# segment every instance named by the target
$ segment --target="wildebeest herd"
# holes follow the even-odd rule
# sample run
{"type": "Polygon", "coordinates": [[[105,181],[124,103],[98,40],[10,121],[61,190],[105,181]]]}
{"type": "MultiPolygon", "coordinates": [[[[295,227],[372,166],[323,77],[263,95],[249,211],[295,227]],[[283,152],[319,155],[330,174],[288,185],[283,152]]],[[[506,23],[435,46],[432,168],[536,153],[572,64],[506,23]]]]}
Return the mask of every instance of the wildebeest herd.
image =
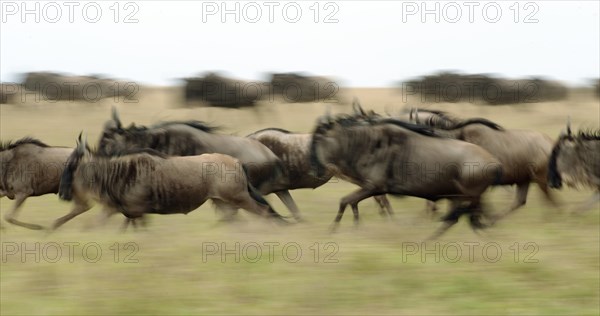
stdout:
{"type": "Polygon", "coordinates": [[[43,229],[40,225],[22,222],[15,217],[27,197],[54,193],[73,204],[71,212],[55,221],[50,229],[55,229],[91,208],[93,200],[103,205],[101,223],[114,214],[121,213],[127,218],[124,224],[135,223],[146,214],[188,213],[211,199],[225,222],[234,219],[239,208],[280,223],[290,222],[272,208],[263,196],[275,192],[297,221],[303,221],[299,209],[289,192],[294,189],[319,187],[335,176],[359,186],[358,190],[342,198],[332,228],[336,229],[348,204],[352,210],[356,224],[359,219],[358,202],[373,197],[379,205],[383,216],[394,216],[386,194],[425,198],[429,211],[436,211],[435,202],[443,198],[451,201],[448,213],[442,217],[443,224],[431,237],[436,238],[457,222],[462,215],[467,215],[473,229],[485,228],[525,204],[530,182],[536,183],[550,202],[557,205],[549,188],[560,188],[563,182],[570,186],[587,186],[597,191],[589,204],[600,200],[600,131],[581,131],[576,134],[571,131],[570,122],[556,141],[544,134],[529,130],[510,130],[484,118],[461,119],[444,112],[415,109],[395,115],[385,116],[366,110],[355,100],[353,114],[323,115],[317,121],[312,134],[296,134],[280,128],[267,128],[243,137],[221,134],[218,128],[200,121],[166,121],[149,126],[123,125],[115,108],[105,124],[96,148],[92,150],[80,133],[75,149],[51,146],[31,137],[0,144],[0,196],[15,200],[14,207],[3,217],[10,223],[32,229],[43,229]],[[481,196],[492,186],[517,184],[517,198],[503,214],[493,215],[486,211],[481,196]]]}

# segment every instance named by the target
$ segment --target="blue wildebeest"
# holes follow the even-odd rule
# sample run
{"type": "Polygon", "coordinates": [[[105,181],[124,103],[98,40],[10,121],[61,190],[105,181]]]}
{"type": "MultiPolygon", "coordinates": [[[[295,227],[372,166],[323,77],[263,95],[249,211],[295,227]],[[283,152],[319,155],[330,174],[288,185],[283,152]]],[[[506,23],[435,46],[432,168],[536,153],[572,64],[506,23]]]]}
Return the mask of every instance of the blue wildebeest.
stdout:
{"type": "Polygon", "coordinates": [[[561,188],[563,183],[575,188],[582,186],[591,188],[597,191],[591,198],[578,209],[579,212],[584,211],[592,207],[596,202],[600,201],[600,130],[594,131],[580,131],[577,135],[573,135],[569,123],[567,126],[567,133],[561,133],[558,140],[554,146],[549,163],[548,180],[551,188],[561,188]]]}
{"type": "Polygon", "coordinates": [[[503,173],[498,185],[511,185],[516,184],[517,188],[516,197],[509,209],[502,214],[494,218],[495,221],[509,214],[526,204],[530,182],[535,182],[542,191],[549,202],[556,207],[557,202],[549,190],[547,178],[548,163],[554,142],[548,135],[532,130],[505,129],[495,123],[483,118],[475,118],[463,120],[453,117],[444,112],[440,111],[417,109],[411,109],[409,119],[420,124],[436,128],[437,132],[445,136],[475,144],[485,149],[500,161],[503,167],[503,173]]]}
{"type": "Polygon", "coordinates": [[[55,221],[54,228],[58,227],[74,217],[90,209],[90,199],[97,200],[105,209],[106,218],[112,214],[119,212],[131,219],[141,218],[146,214],[164,214],[189,213],[211,199],[218,207],[241,208],[255,214],[285,222],[283,218],[269,205],[247,179],[245,170],[237,159],[223,154],[205,154],[196,156],[176,157],[169,157],[159,152],[149,149],[141,149],[138,153],[115,157],[109,157],[98,155],[90,150],[86,142],[82,142],[80,135],[75,149],[69,157],[61,178],[58,195],[62,200],[74,201],[73,211],[55,221]]]}
{"type": "MultiPolygon", "coordinates": [[[[322,176],[317,176],[313,171],[310,161],[310,147],[312,134],[303,134],[295,133],[279,128],[267,128],[253,133],[247,136],[260,142],[266,146],[276,155],[281,159],[284,167],[283,169],[284,177],[287,181],[287,186],[288,190],[307,188],[316,188],[321,186],[328,182],[334,176],[344,178],[343,174],[336,174],[336,170],[333,167],[325,171],[322,176]]],[[[380,214],[386,214],[391,217],[393,213],[391,206],[385,195],[373,197],[381,208],[380,214]]],[[[295,214],[300,214],[295,204],[286,205],[289,209],[293,209],[295,214]]]]}
{"type": "MultiPolygon", "coordinates": [[[[149,148],[173,156],[185,156],[198,155],[206,153],[219,153],[228,155],[238,159],[247,170],[250,182],[264,195],[274,193],[287,205],[295,204],[287,188],[287,181],[283,175],[283,166],[280,159],[268,148],[254,139],[216,133],[216,128],[199,121],[175,121],[159,123],[149,127],[137,126],[123,127],[117,112],[113,108],[112,119],[105,124],[99,143],[98,149],[100,154],[110,156],[137,149],[149,148]]],[[[292,207],[291,212],[298,220],[299,216],[292,207]]]]}
{"type": "Polygon", "coordinates": [[[358,203],[368,197],[385,194],[407,195],[434,201],[447,197],[452,203],[452,210],[444,219],[444,224],[431,238],[437,237],[457,222],[462,213],[469,213],[471,226],[475,228],[485,227],[481,220],[484,215],[481,205],[481,195],[500,176],[502,168],[498,160],[479,146],[456,140],[437,137],[429,127],[423,127],[393,119],[381,119],[365,120],[348,116],[326,117],[318,119],[311,144],[311,162],[316,170],[322,172],[327,164],[332,164],[344,175],[360,185],[360,189],[342,198],[332,229],[337,227],[347,206],[350,205],[353,211],[355,223],[358,223],[358,203]]]}
{"type": "Polygon", "coordinates": [[[58,192],[60,177],[67,159],[74,149],[63,147],[52,147],[36,139],[27,137],[14,142],[0,143],[0,197],[6,196],[16,201],[13,207],[4,217],[7,222],[28,228],[38,230],[44,228],[39,225],[22,222],[16,219],[17,213],[26,199],[31,196],[38,196],[58,192]]]}

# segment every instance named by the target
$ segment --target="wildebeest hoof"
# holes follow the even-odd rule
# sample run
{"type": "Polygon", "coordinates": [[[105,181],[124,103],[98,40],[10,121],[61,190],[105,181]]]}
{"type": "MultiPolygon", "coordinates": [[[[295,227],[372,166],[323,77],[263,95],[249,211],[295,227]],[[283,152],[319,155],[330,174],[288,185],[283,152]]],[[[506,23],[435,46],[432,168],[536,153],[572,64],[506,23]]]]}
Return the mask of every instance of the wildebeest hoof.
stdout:
{"type": "Polygon", "coordinates": [[[331,234],[336,233],[338,228],[339,224],[338,222],[335,222],[331,224],[329,228],[329,233],[331,234]]]}

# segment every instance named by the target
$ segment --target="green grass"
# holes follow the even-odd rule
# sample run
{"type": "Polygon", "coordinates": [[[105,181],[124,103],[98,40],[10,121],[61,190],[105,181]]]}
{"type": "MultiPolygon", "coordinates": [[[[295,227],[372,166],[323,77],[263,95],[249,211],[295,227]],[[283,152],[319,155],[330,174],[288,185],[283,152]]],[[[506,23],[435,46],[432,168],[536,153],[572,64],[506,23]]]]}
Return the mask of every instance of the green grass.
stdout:
{"type": "MultiPolygon", "coordinates": [[[[594,209],[580,216],[571,216],[569,212],[575,204],[587,198],[592,192],[567,190],[555,193],[564,204],[559,213],[547,206],[533,185],[527,205],[493,227],[479,234],[473,233],[464,219],[438,240],[425,243],[426,249],[446,249],[452,258],[456,253],[452,245],[458,245],[463,253],[456,262],[442,259],[437,262],[432,254],[423,255],[423,248],[415,254],[406,253],[411,244],[422,248],[421,242],[438,227],[439,223],[424,216],[424,201],[413,198],[391,198],[397,219],[391,221],[380,218],[374,200],[361,202],[361,226],[353,228],[351,210],[346,212],[338,233],[329,235],[328,228],[335,215],[339,198],[353,190],[353,185],[337,182],[312,190],[300,190],[291,192],[308,222],[289,226],[266,223],[251,215],[241,214],[240,223],[216,226],[216,217],[209,202],[188,215],[150,216],[148,227],[144,230],[119,232],[123,217],[115,215],[106,226],[89,229],[100,210],[99,206],[76,218],[52,234],[29,230],[4,223],[0,232],[2,256],[0,264],[0,315],[57,314],[61,315],[100,314],[391,314],[429,315],[448,314],[473,315],[524,314],[551,315],[597,315],[600,310],[600,210],[594,209]],[[228,249],[253,243],[261,245],[268,242],[279,242],[271,263],[265,246],[259,261],[252,263],[229,254],[222,263],[221,253],[203,256],[203,245],[210,243],[225,244],[228,249]],[[71,264],[64,245],[61,259],[54,264],[42,258],[36,263],[33,256],[6,255],[8,245],[46,246],[66,242],[80,242],[71,264]],[[116,263],[111,245],[130,242],[139,248],[132,263],[123,262],[130,251],[121,248],[116,263]],[[87,262],[81,252],[82,246],[97,242],[103,254],[95,263],[87,262]],[[281,253],[282,246],[297,243],[302,250],[302,256],[295,264],[281,253]],[[497,262],[489,262],[481,250],[493,242],[503,251],[497,262]],[[526,243],[532,243],[539,249],[532,258],[536,263],[523,262],[533,249],[522,249],[526,243]],[[338,246],[332,263],[323,262],[334,248],[323,249],[328,242],[338,246]],[[466,243],[478,243],[472,259],[468,257],[466,243]],[[516,261],[511,246],[516,243],[521,247],[516,261]],[[316,264],[312,248],[316,242],[320,250],[316,264]]],[[[218,122],[241,135],[261,127],[278,126],[307,132],[322,108],[317,105],[281,105],[240,112],[216,109],[175,109],[167,107],[169,96],[162,96],[156,104],[147,100],[138,105],[120,107],[123,121],[146,123],[159,119],[192,118],[218,122]]],[[[87,130],[93,143],[109,111],[108,103],[95,106],[60,104],[54,109],[49,106],[26,107],[2,106],[2,140],[32,135],[54,144],[70,146],[81,128],[87,130]]],[[[553,103],[534,105],[525,112],[509,107],[475,107],[466,105],[461,115],[483,116],[494,119],[510,127],[536,128],[555,136],[562,126],[561,113],[573,113],[573,122],[599,123],[589,114],[600,108],[594,100],[581,103],[579,109],[553,103]]],[[[50,195],[27,200],[19,217],[23,221],[48,225],[68,211],[70,205],[50,195]]],[[[514,195],[514,189],[495,188],[486,199],[496,213],[507,208],[514,195]]],[[[388,100],[386,92],[356,91],[365,106],[381,110],[388,100]]],[[[276,198],[269,196],[269,200],[281,214],[289,214],[276,198]]],[[[13,201],[1,199],[0,214],[5,215],[13,201]]],[[[459,105],[447,105],[447,109],[457,111],[459,105]]]]}

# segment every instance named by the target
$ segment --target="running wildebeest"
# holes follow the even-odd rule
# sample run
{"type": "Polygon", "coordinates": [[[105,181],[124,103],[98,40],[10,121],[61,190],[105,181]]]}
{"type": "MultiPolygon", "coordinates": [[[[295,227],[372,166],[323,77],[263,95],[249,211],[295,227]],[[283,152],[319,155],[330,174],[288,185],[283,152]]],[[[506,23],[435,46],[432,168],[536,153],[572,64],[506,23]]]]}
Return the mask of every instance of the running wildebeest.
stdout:
{"type": "Polygon", "coordinates": [[[67,160],[73,149],[64,147],[52,147],[36,139],[27,137],[14,142],[0,143],[0,197],[7,196],[10,200],[15,199],[15,203],[11,211],[4,215],[5,220],[10,223],[31,229],[38,230],[44,228],[40,225],[21,222],[16,219],[17,213],[26,199],[31,196],[39,196],[58,192],[60,178],[67,160]]]}
{"type": "Polygon", "coordinates": [[[453,138],[475,144],[485,149],[500,161],[503,167],[502,179],[497,185],[517,185],[517,189],[515,201],[505,213],[498,216],[494,220],[498,220],[526,204],[530,182],[535,182],[542,191],[549,202],[556,207],[557,202],[549,190],[547,178],[548,163],[554,142],[549,136],[539,132],[530,130],[507,130],[495,123],[483,118],[477,118],[462,120],[452,117],[444,112],[419,109],[412,109],[409,117],[412,121],[436,128],[438,132],[453,138]]]}
{"type": "Polygon", "coordinates": [[[589,187],[597,191],[592,197],[579,208],[579,212],[586,210],[592,207],[596,202],[600,201],[600,131],[592,131],[588,132],[580,131],[577,135],[573,135],[571,131],[570,124],[567,124],[567,134],[561,133],[553,149],[549,164],[548,177],[550,187],[555,188],[561,188],[563,182],[572,187],[577,188],[580,186],[589,187]]]}
{"type": "Polygon", "coordinates": [[[452,210],[444,219],[444,224],[431,238],[437,237],[457,222],[462,213],[469,214],[471,226],[475,229],[485,227],[481,220],[484,215],[481,205],[481,195],[500,176],[502,168],[498,160],[479,146],[460,141],[438,137],[429,127],[419,126],[393,119],[380,119],[368,121],[346,116],[331,117],[327,115],[318,120],[311,144],[311,162],[315,170],[323,172],[327,164],[332,164],[344,175],[360,185],[360,189],[342,198],[332,229],[337,227],[348,204],[352,207],[355,225],[359,217],[357,204],[368,197],[385,194],[407,195],[434,201],[445,197],[452,202],[452,210]]]}
{"type": "Polygon", "coordinates": [[[112,118],[105,125],[99,143],[98,149],[100,154],[110,156],[137,149],[149,148],[173,156],[189,156],[207,153],[219,153],[229,155],[239,160],[247,170],[250,182],[263,194],[275,193],[290,210],[295,218],[299,220],[299,215],[291,205],[295,204],[287,189],[287,181],[283,175],[283,166],[281,160],[268,148],[254,139],[216,133],[216,129],[200,121],[175,121],[159,123],[149,127],[132,126],[124,128],[115,109],[113,109],[112,118]]]}
{"type": "Polygon", "coordinates": [[[107,157],[91,152],[86,141],[82,142],[80,135],[75,149],[69,157],[61,179],[58,193],[61,199],[75,202],[72,211],[55,222],[54,229],[76,216],[90,209],[90,198],[102,204],[107,218],[118,211],[130,219],[142,218],[144,214],[173,214],[180,213],[187,214],[200,206],[210,199],[219,207],[227,207],[242,208],[252,213],[286,222],[279,214],[274,211],[247,179],[245,170],[238,160],[230,156],[221,154],[205,154],[197,156],[171,157],[150,149],[141,149],[139,153],[115,157],[107,157]]]}
{"type": "MultiPolygon", "coordinates": [[[[335,174],[335,170],[331,168],[325,171],[322,176],[316,176],[310,163],[310,147],[312,136],[311,134],[300,134],[277,128],[267,128],[253,133],[247,136],[260,142],[269,148],[276,155],[281,159],[284,167],[283,169],[284,177],[287,181],[287,186],[288,190],[307,188],[316,188],[321,186],[328,182],[334,175],[341,178],[345,178],[340,174],[335,174]]],[[[386,214],[391,217],[393,213],[391,206],[385,195],[373,197],[381,208],[380,215],[386,214]]],[[[292,204],[287,207],[291,209],[294,208],[296,213],[300,214],[296,205],[292,204]]]]}

